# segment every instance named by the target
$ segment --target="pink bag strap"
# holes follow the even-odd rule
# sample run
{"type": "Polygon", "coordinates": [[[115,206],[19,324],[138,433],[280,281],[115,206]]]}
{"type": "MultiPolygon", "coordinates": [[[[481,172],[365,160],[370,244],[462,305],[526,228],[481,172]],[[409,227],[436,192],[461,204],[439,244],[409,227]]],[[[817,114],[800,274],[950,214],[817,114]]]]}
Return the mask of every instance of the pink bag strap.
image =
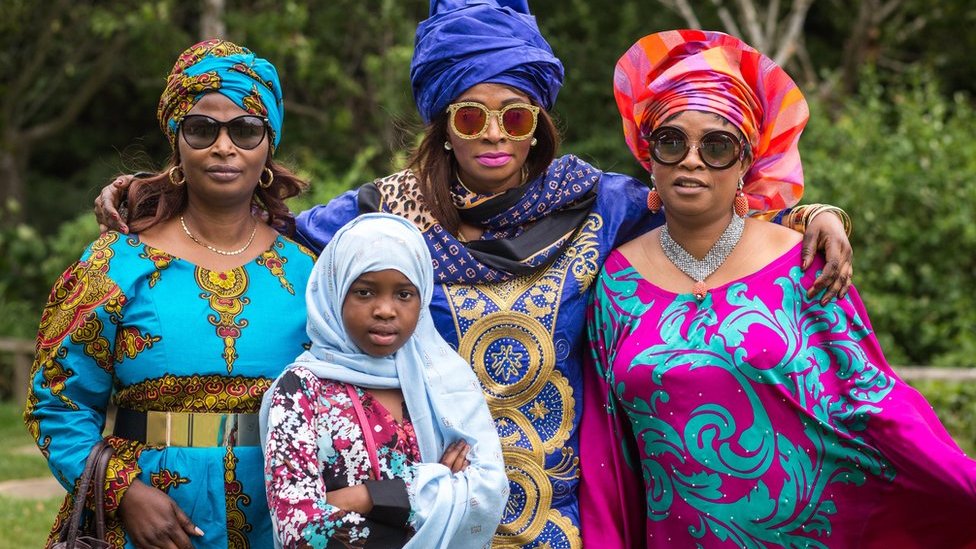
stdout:
{"type": "Polygon", "coordinates": [[[365,415],[362,404],[356,389],[353,385],[346,383],[346,390],[351,400],[359,421],[367,449],[368,455],[372,470],[372,480],[380,480],[380,470],[374,437],[372,428],[365,415]]]}

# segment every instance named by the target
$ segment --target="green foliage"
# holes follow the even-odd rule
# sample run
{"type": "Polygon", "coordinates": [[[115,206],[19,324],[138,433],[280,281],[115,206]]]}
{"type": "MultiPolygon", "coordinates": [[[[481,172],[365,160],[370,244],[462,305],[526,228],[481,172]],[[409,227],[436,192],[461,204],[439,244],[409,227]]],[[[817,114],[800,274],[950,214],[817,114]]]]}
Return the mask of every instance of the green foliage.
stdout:
{"type": "Polygon", "coordinates": [[[952,434],[953,438],[968,455],[972,456],[976,455],[976,383],[969,381],[957,382],[938,380],[927,380],[910,383],[925,396],[948,431],[952,434]]]}
{"type": "Polygon", "coordinates": [[[429,3],[425,0],[380,0],[372,2],[341,0],[311,4],[296,1],[278,2],[255,0],[228,12],[228,27],[237,30],[243,43],[274,62],[281,73],[285,95],[286,121],[281,148],[286,158],[295,158],[303,173],[312,181],[314,194],[328,196],[387,174],[394,166],[391,159],[409,144],[412,134],[421,128],[414,108],[408,72],[416,23],[425,16],[429,3]]]}
{"type": "Polygon", "coordinates": [[[98,227],[92,215],[87,210],[77,217],[62,224],[54,235],[44,237],[31,227],[23,224],[12,227],[0,227],[0,336],[11,336],[31,339],[35,336],[41,309],[55,280],[71,263],[78,259],[87,244],[98,236],[98,227]]]}
{"type": "Polygon", "coordinates": [[[976,268],[976,191],[971,179],[976,170],[976,144],[971,133],[976,124],[976,112],[961,94],[949,100],[941,94],[932,74],[914,72],[905,85],[883,88],[869,75],[860,94],[847,102],[836,119],[830,120],[817,105],[801,144],[808,187],[804,202],[829,202],[846,208],[853,218],[855,228],[852,240],[856,259],[855,278],[889,360],[897,364],[976,365],[976,309],[973,305],[976,268]]]}
{"type": "Polygon", "coordinates": [[[620,130],[620,119],[613,96],[612,77],[617,59],[639,38],[657,30],[680,27],[681,23],[675,16],[655,3],[644,0],[618,0],[610,10],[604,5],[587,0],[535,0],[531,3],[541,29],[565,67],[565,81],[554,110],[564,137],[563,152],[570,152],[607,170],[640,175],[640,168],[627,148],[620,130]]]}

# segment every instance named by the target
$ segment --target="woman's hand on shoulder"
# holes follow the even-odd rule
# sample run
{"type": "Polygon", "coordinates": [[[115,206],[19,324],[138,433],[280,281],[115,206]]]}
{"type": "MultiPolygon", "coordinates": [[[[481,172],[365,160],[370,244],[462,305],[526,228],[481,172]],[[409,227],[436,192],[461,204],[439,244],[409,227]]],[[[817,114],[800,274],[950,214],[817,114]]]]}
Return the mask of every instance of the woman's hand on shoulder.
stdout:
{"type": "Polygon", "coordinates": [[[204,532],[194,525],[186,515],[167,494],[136,479],[130,486],[123,496],[119,509],[124,529],[135,547],[148,547],[192,549],[191,536],[196,537],[203,536],[204,532]]]}
{"type": "Polygon", "coordinates": [[[820,301],[824,305],[836,297],[841,298],[845,297],[852,283],[853,267],[853,251],[842,222],[836,215],[825,213],[815,217],[810,222],[803,237],[802,268],[807,269],[811,264],[817,252],[821,252],[826,260],[823,270],[807,293],[810,299],[826,287],[826,291],[820,301]]]}
{"type": "Polygon", "coordinates": [[[122,200],[122,196],[135,178],[133,175],[121,175],[104,187],[94,201],[94,212],[99,225],[100,232],[105,232],[109,230],[113,230],[128,234],[128,229],[118,210],[122,200]]]}

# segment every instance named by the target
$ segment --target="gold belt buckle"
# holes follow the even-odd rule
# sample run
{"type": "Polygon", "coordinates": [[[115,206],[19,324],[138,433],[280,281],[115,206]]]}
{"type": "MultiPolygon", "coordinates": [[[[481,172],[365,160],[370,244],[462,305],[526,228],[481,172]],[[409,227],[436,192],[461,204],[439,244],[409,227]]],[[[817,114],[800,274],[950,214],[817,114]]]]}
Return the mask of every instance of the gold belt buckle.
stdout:
{"type": "Polygon", "coordinates": [[[175,412],[147,411],[146,444],[155,446],[200,447],[254,446],[259,445],[258,413],[237,413],[175,412]]]}

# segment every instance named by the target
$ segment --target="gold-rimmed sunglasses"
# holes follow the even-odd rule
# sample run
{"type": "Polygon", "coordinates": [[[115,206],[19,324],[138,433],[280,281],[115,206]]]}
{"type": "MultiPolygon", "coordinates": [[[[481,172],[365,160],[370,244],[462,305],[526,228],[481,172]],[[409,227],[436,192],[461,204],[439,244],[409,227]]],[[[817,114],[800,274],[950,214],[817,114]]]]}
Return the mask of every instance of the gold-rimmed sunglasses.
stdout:
{"type": "Polygon", "coordinates": [[[540,108],[531,104],[521,103],[508,104],[499,110],[492,110],[477,102],[459,102],[448,105],[448,112],[452,129],[457,136],[463,139],[476,139],[481,137],[487,132],[492,116],[496,117],[500,131],[507,138],[513,141],[521,141],[530,138],[536,129],[540,108]]]}

